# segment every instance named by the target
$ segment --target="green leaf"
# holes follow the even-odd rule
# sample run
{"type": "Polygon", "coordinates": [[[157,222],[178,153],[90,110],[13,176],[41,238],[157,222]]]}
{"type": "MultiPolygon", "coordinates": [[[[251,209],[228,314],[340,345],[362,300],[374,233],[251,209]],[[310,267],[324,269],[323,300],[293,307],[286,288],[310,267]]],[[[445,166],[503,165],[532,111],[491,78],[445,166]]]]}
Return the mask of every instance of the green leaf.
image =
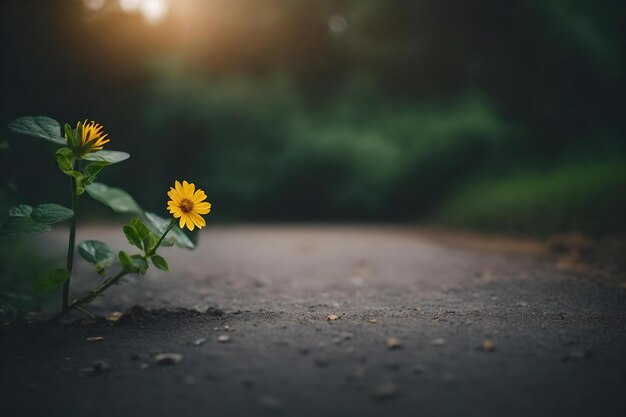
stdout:
{"type": "Polygon", "coordinates": [[[130,244],[135,246],[140,249],[142,249],[142,241],[136,229],[130,224],[123,226],[123,230],[125,235],[127,239],[130,244]]]}
{"type": "Polygon", "coordinates": [[[110,164],[113,164],[124,161],[130,157],[128,153],[116,151],[103,150],[87,154],[83,156],[82,155],[82,159],[91,161],[100,162],[106,162],[110,164]]]}
{"type": "Polygon", "coordinates": [[[27,237],[52,230],[50,225],[67,219],[73,216],[73,211],[56,204],[43,204],[39,205],[34,208],[28,205],[23,204],[9,209],[9,216],[0,229],[0,238],[10,238],[8,239],[27,237]]]}
{"type": "Polygon", "coordinates": [[[144,247],[145,251],[147,251],[155,247],[157,243],[159,238],[151,232],[150,233],[148,237],[144,242],[144,247]]]}
{"type": "Polygon", "coordinates": [[[28,237],[49,231],[52,229],[49,225],[35,222],[30,216],[25,216],[22,215],[18,216],[9,216],[0,228],[0,238],[11,239],[28,237]]]}
{"type": "Polygon", "coordinates": [[[30,217],[33,210],[33,207],[28,205],[22,204],[17,206],[10,209],[9,212],[9,216],[17,216],[15,217],[21,216],[30,217]]]}
{"type": "Polygon", "coordinates": [[[33,291],[37,293],[43,293],[48,292],[64,284],[70,277],[70,271],[64,268],[59,268],[54,270],[47,273],[39,278],[35,283],[33,287],[33,291]]]}
{"type": "Polygon", "coordinates": [[[158,237],[153,234],[142,221],[134,217],[123,229],[125,234],[130,244],[131,244],[146,252],[154,246],[158,240],[158,237]]]}
{"type": "Polygon", "coordinates": [[[72,151],[68,148],[60,148],[55,154],[55,158],[59,167],[62,172],[67,173],[72,170],[72,151]]]}
{"type": "Polygon", "coordinates": [[[142,241],[143,241],[147,240],[152,233],[150,231],[144,223],[140,220],[136,218],[133,218],[130,223],[134,229],[138,232],[138,234],[142,241]]]}
{"type": "Polygon", "coordinates": [[[148,251],[151,247],[151,244],[154,245],[158,239],[147,227],[145,224],[138,219],[131,219],[131,225],[137,232],[143,244],[144,251],[148,251]]]}
{"type": "Polygon", "coordinates": [[[9,125],[9,129],[18,133],[36,137],[61,145],[66,145],[67,143],[66,139],[62,137],[59,123],[53,119],[43,116],[27,116],[25,117],[21,117],[13,121],[9,125]]]}
{"type": "Polygon", "coordinates": [[[74,216],[74,212],[70,209],[66,208],[60,205],[56,204],[48,203],[50,204],[41,204],[35,207],[32,212],[31,216],[34,221],[38,223],[48,224],[52,224],[60,222],[68,219],[74,216]]]}
{"type": "Polygon", "coordinates": [[[100,275],[105,275],[107,269],[112,266],[114,259],[114,257],[108,257],[110,258],[106,258],[95,264],[96,270],[96,272],[100,275]]]}
{"type": "Polygon", "coordinates": [[[163,271],[167,271],[170,269],[169,268],[168,264],[164,258],[158,255],[153,255],[151,258],[153,265],[157,268],[163,271]]]}
{"type": "MultiPolygon", "coordinates": [[[[181,229],[175,226],[168,234],[164,242],[173,238],[175,239],[175,245],[181,248],[188,249],[192,249],[195,247],[193,243],[181,229]]],[[[152,213],[145,212],[145,216],[148,221],[148,225],[151,227],[152,231],[158,235],[162,235],[166,231],[170,221],[152,213]]],[[[169,246],[166,243],[165,246],[169,246]]]]}
{"type": "Polygon", "coordinates": [[[70,125],[66,123],[64,126],[64,130],[66,141],[67,143],[70,148],[74,148],[78,143],[78,141],[74,130],[70,125]]]}
{"type": "Polygon", "coordinates": [[[82,180],[84,178],[84,174],[82,172],[75,170],[70,170],[64,173],[74,178],[78,181],[82,180]]]}
{"type": "Polygon", "coordinates": [[[175,245],[176,243],[176,238],[172,237],[174,236],[169,236],[169,232],[167,237],[163,239],[160,246],[165,247],[171,247],[175,245]]]}
{"type": "Polygon", "coordinates": [[[143,210],[141,208],[130,195],[120,188],[110,187],[101,183],[94,183],[84,187],[89,195],[96,200],[108,206],[118,213],[123,213],[142,214],[143,210]]]}
{"type": "Polygon", "coordinates": [[[103,242],[95,240],[88,240],[79,244],[78,249],[79,254],[86,260],[91,263],[96,264],[104,260],[109,258],[113,258],[115,255],[109,246],[109,245],[103,242]]]}
{"type": "Polygon", "coordinates": [[[119,251],[118,257],[122,266],[124,270],[129,272],[133,272],[133,273],[138,271],[138,268],[133,260],[130,255],[123,251],[119,251]]]}
{"type": "Polygon", "coordinates": [[[149,265],[146,259],[139,255],[134,255],[131,257],[137,268],[137,273],[144,276],[148,269],[149,265]]]}
{"type": "Polygon", "coordinates": [[[85,169],[86,174],[91,177],[94,177],[101,172],[103,168],[109,165],[108,163],[100,162],[95,162],[86,166],[85,169]]]}
{"type": "Polygon", "coordinates": [[[84,174],[81,179],[81,185],[86,186],[92,184],[98,174],[102,171],[104,167],[105,167],[111,164],[104,162],[93,162],[85,167],[84,174]]]}

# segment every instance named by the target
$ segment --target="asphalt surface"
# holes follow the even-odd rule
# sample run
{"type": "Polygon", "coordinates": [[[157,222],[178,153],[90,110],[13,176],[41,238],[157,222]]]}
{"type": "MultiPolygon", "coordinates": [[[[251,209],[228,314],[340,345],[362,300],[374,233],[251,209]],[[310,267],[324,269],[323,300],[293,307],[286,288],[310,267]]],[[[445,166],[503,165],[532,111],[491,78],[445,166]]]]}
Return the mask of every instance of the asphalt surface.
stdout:
{"type": "MultiPolygon", "coordinates": [[[[300,416],[626,416],[626,287],[622,276],[553,257],[541,244],[503,239],[486,241],[460,236],[443,236],[397,227],[265,227],[210,228],[202,233],[197,251],[166,250],[162,253],[170,263],[170,273],[151,270],[146,277],[130,279],[112,289],[94,303],[90,310],[103,317],[115,311],[126,312],[118,321],[82,321],[80,315],[69,316],[64,323],[11,324],[0,329],[0,409],[3,416],[300,416]]],[[[79,239],[96,238],[110,242],[119,250],[127,247],[116,228],[91,228],[79,239]]],[[[80,262],[73,289],[87,288],[98,279],[80,262]]],[[[61,253],[65,236],[61,231],[40,242],[50,253],[61,253]]]]}

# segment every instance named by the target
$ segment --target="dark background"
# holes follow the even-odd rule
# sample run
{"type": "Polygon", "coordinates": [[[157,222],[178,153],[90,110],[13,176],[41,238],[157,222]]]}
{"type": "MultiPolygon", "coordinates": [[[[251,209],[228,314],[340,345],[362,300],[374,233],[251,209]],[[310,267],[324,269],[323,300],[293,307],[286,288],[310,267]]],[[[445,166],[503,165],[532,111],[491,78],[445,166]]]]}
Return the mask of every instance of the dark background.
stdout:
{"type": "MultiPolygon", "coordinates": [[[[523,0],[417,0],[413,1],[247,0],[64,0],[50,1],[1,1],[1,126],[22,115],[46,115],[71,124],[88,117],[104,125],[112,141],[106,148],[129,152],[132,159],[106,171],[101,181],[129,190],[143,207],[165,214],[166,192],[175,179],[189,179],[205,190],[214,206],[210,221],[331,221],[420,222],[521,233],[542,234],[577,230],[592,234],[621,234],[626,232],[626,140],[625,96],[626,3],[619,0],[523,0]]],[[[54,146],[2,130],[0,157],[3,206],[19,202],[34,204],[48,201],[68,204],[70,190],[51,157],[54,146]]],[[[96,221],[109,213],[93,203],[82,214],[96,221]]]]}

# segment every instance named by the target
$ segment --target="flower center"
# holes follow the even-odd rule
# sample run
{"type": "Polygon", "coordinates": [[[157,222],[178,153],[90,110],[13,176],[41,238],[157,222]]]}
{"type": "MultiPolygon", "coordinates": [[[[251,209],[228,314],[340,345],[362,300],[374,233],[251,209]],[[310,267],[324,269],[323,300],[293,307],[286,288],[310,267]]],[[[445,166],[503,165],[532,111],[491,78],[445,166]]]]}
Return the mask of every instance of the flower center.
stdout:
{"type": "Polygon", "coordinates": [[[194,205],[192,201],[188,199],[183,199],[180,204],[180,206],[181,210],[185,213],[188,213],[192,211],[194,206],[194,205]]]}

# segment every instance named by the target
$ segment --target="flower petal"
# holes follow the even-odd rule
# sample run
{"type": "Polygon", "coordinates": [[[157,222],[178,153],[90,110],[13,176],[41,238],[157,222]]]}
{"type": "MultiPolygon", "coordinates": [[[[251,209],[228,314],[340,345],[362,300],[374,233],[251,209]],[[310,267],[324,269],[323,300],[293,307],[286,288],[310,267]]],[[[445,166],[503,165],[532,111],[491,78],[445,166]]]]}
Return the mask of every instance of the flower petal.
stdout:
{"type": "Polygon", "coordinates": [[[200,189],[196,191],[192,198],[192,199],[194,202],[195,203],[199,203],[206,199],[207,197],[205,193],[200,189]]]}
{"type": "Polygon", "coordinates": [[[184,198],[184,191],[183,186],[179,181],[175,181],[175,188],[181,198],[184,198]]]}
{"type": "Polygon", "coordinates": [[[195,227],[195,225],[190,214],[192,213],[188,213],[183,217],[186,217],[186,222],[187,226],[190,231],[193,231],[195,227]]]}
{"type": "Polygon", "coordinates": [[[189,184],[187,181],[183,181],[182,185],[183,191],[183,197],[189,199],[193,196],[189,192],[189,184]]]}
{"type": "Polygon", "coordinates": [[[211,208],[211,204],[207,202],[203,202],[194,205],[194,212],[195,212],[199,214],[207,214],[210,212],[211,208]]]}
{"type": "Polygon", "coordinates": [[[182,199],[178,191],[173,188],[171,188],[169,192],[167,194],[170,199],[175,202],[179,204],[182,199]]]}
{"type": "Polygon", "coordinates": [[[199,214],[193,212],[188,214],[190,215],[190,216],[196,226],[200,229],[205,226],[206,226],[206,222],[205,221],[199,214]]]}
{"type": "Polygon", "coordinates": [[[193,196],[196,190],[195,184],[193,183],[188,183],[188,198],[193,199],[193,196]]]}

